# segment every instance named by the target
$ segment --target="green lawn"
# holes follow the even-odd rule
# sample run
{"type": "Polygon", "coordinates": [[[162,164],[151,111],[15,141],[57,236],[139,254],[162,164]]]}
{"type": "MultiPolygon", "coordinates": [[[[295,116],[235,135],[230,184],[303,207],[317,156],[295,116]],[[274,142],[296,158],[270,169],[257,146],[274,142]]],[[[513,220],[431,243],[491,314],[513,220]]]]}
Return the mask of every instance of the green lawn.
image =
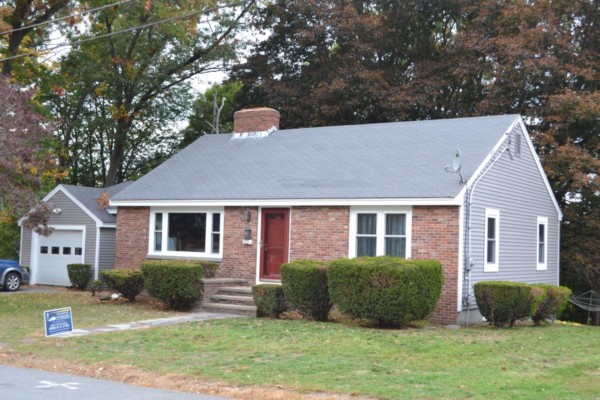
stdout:
{"type": "Polygon", "coordinates": [[[74,328],[82,328],[100,326],[113,323],[120,323],[178,315],[178,313],[161,311],[147,303],[109,302],[100,302],[88,292],[67,291],[56,293],[30,293],[20,292],[10,295],[4,294],[0,295],[0,343],[8,344],[12,346],[22,343],[24,338],[27,343],[36,338],[45,338],[43,315],[45,310],[67,307],[72,307],[73,322],[74,328]]]}
{"type": "MultiPolygon", "coordinates": [[[[202,379],[248,385],[269,386],[280,385],[302,391],[325,391],[393,399],[402,398],[439,399],[489,398],[500,399],[527,398],[570,399],[596,399],[600,397],[600,332],[599,328],[561,324],[540,328],[520,327],[513,329],[465,328],[455,331],[441,328],[436,330],[381,330],[347,326],[340,324],[258,319],[215,320],[208,322],[106,334],[67,339],[42,338],[30,323],[20,324],[34,314],[41,326],[40,305],[23,301],[18,307],[20,318],[6,303],[7,297],[0,297],[0,310],[3,320],[0,342],[10,340],[12,351],[86,364],[129,365],[144,371],[161,374],[176,373],[202,379]],[[21,340],[6,339],[6,316],[14,328],[22,325],[21,340]],[[23,339],[34,336],[38,339],[32,343],[23,343],[23,339]]],[[[89,326],[102,325],[107,318],[99,312],[97,317],[89,316],[89,326]]],[[[122,314],[127,314],[132,307],[124,306],[122,314]]],[[[94,307],[90,306],[88,312],[95,314],[94,307]]],[[[102,312],[107,308],[97,305],[102,312]]]]}

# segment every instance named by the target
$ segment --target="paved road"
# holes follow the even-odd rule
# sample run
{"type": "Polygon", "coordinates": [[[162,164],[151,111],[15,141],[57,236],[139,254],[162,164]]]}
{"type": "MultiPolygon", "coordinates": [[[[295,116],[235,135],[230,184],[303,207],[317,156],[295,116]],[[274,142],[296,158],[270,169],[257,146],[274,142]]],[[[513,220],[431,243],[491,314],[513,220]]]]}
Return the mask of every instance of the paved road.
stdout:
{"type": "Polygon", "coordinates": [[[17,368],[0,365],[0,400],[137,400],[223,400],[227,398],[219,397],[198,395],[187,393],[139,387],[122,383],[71,375],[54,373],[29,369],[17,368]]]}

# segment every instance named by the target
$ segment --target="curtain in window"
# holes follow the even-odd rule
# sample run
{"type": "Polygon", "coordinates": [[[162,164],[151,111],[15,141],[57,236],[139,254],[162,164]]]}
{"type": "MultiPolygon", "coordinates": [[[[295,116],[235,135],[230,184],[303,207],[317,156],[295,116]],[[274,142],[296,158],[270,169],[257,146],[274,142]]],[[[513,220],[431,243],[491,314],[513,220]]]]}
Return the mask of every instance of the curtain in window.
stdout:
{"type": "Polygon", "coordinates": [[[376,232],[377,214],[357,214],[357,256],[376,256],[376,232]]]}
{"type": "Polygon", "coordinates": [[[385,244],[385,254],[391,256],[404,258],[406,255],[405,249],[406,249],[406,214],[386,214],[386,221],[385,244]]]}

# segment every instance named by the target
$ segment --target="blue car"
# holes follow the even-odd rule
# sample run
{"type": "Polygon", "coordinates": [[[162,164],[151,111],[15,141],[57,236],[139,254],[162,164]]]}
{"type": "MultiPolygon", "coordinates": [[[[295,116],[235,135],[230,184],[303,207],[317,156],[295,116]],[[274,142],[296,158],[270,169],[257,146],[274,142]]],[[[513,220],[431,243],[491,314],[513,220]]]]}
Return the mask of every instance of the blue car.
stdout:
{"type": "Polygon", "coordinates": [[[15,261],[11,260],[0,260],[0,286],[2,286],[4,290],[9,291],[14,291],[18,290],[22,283],[29,283],[29,273],[23,268],[15,261]]]}

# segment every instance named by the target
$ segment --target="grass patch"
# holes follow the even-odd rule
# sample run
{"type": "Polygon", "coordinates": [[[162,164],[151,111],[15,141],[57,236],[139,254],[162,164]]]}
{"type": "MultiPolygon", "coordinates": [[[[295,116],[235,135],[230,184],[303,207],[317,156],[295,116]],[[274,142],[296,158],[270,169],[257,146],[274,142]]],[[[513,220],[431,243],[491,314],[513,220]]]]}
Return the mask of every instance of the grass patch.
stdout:
{"type": "Polygon", "coordinates": [[[75,328],[90,328],[108,324],[130,322],[140,320],[178,315],[177,313],[162,311],[150,303],[139,303],[117,302],[112,301],[102,302],[91,296],[89,292],[64,291],[57,293],[18,293],[0,296],[0,343],[13,347],[24,342],[29,343],[33,340],[45,337],[44,329],[43,312],[47,310],[71,306],[73,317],[73,324],[75,328]]]}
{"type": "MultiPolygon", "coordinates": [[[[458,330],[381,330],[318,322],[257,319],[231,319],[89,336],[63,340],[39,338],[32,343],[15,343],[12,351],[82,364],[107,365],[127,365],[149,373],[164,374],[174,373],[200,379],[246,385],[270,387],[278,385],[305,392],[324,391],[391,399],[401,398],[436,399],[492,398],[496,399],[541,398],[595,399],[600,395],[600,355],[596,350],[600,344],[599,328],[559,324],[545,328],[518,327],[513,329],[465,328],[458,330]]],[[[22,338],[32,335],[32,330],[11,329],[12,333],[20,332],[22,338]]],[[[33,312],[41,325],[41,308],[35,306],[33,312]]],[[[0,311],[5,319],[4,298],[0,298],[0,311]]],[[[29,305],[22,305],[21,314],[29,312],[29,305]]],[[[93,317],[90,326],[102,325],[93,317]]]]}

